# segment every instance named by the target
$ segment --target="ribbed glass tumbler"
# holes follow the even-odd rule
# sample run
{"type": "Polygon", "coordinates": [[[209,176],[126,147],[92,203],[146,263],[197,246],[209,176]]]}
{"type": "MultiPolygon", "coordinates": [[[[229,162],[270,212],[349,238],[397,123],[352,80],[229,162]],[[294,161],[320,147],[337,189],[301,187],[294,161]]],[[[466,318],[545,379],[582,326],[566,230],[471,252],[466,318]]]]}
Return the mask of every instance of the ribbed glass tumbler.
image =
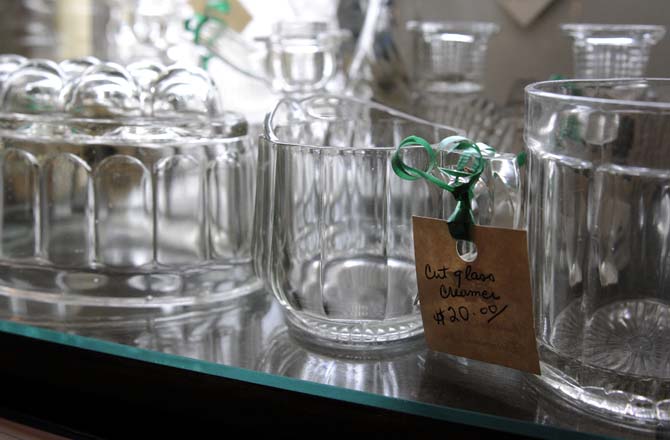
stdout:
{"type": "Polygon", "coordinates": [[[529,246],[536,326],[544,381],[566,398],[594,411],[638,422],[670,421],[670,133],[670,80],[641,80],[561,81],[538,83],[527,87],[527,116],[526,133],[529,155],[529,246]]]}
{"type": "Polygon", "coordinates": [[[660,25],[623,25],[601,24],[583,24],[571,23],[561,25],[562,31],[573,39],[574,77],[584,79],[593,79],[643,77],[646,71],[651,49],[665,34],[665,27],[660,25]]]}
{"type": "MultiPolygon", "coordinates": [[[[434,143],[457,132],[447,127],[429,123],[379,105],[341,97],[318,95],[299,101],[284,99],[266,119],[265,132],[260,141],[253,251],[257,273],[262,277],[282,304],[292,333],[299,338],[328,346],[367,349],[384,347],[422,334],[422,325],[418,310],[411,219],[413,215],[446,218],[456,206],[451,195],[426,182],[408,182],[395,175],[389,162],[395,148],[407,135],[418,135],[434,143]]],[[[475,214],[483,225],[506,221],[512,227],[520,193],[518,170],[512,157],[496,155],[476,191],[475,214]],[[499,169],[502,178],[494,178],[493,169],[499,169]]],[[[428,159],[424,149],[418,147],[402,149],[405,164],[426,168],[428,159]]]]}
{"type": "Polygon", "coordinates": [[[406,26],[412,37],[413,55],[413,88],[415,92],[449,94],[461,95],[481,92],[483,85],[487,50],[489,39],[500,30],[497,24],[489,22],[445,21],[409,21],[406,26]]]}

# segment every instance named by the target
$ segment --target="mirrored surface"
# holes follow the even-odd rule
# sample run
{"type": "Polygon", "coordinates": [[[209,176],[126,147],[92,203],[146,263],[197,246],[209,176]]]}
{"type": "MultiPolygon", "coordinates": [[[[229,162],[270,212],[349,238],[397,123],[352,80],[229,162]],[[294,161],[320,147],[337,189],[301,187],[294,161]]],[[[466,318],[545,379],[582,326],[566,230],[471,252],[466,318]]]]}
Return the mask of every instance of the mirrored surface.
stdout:
{"type": "Polygon", "coordinates": [[[670,438],[668,426],[629,427],[599,419],[558,400],[550,391],[536,388],[538,383],[530,375],[502,367],[430,351],[421,340],[400,350],[366,355],[327,351],[294,339],[285,325],[280,306],[268,292],[258,291],[249,295],[220,304],[215,308],[200,310],[192,308],[135,316],[125,320],[70,322],[51,322],[45,325],[11,314],[6,308],[0,315],[0,331],[7,332],[126,357],[313,394],[461,423],[543,438],[583,437],[670,438]]]}

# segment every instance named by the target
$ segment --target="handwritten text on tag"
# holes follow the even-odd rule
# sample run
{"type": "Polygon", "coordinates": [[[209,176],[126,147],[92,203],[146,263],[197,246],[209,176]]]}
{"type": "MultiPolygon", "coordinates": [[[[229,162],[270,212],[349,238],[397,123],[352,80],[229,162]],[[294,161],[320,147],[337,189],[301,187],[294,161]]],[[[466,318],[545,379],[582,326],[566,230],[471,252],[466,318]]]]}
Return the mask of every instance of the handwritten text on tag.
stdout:
{"type": "Polygon", "coordinates": [[[476,258],[466,262],[457,252],[457,242],[451,237],[446,221],[421,217],[413,217],[413,226],[417,280],[422,316],[427,343],[431,349],[469,358],[501,365],[537,374],[540,370],[533,321],[526,231],[472,225],[471,233],[476,247],[476,258]]]}

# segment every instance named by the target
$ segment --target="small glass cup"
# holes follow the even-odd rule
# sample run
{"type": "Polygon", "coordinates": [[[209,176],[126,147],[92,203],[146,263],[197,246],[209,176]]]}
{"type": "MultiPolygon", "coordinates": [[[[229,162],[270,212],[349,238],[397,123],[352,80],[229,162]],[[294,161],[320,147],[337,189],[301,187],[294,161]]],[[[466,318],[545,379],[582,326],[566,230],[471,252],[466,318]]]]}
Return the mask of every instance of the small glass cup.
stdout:
{"type": "MultiPolygon", "coordinates": [[[[455,208],[454,197],[428,182],[402,180],[393,173],[390,162],[396,147],[407,135],[418,135],[433,143],[458,132],[451,128],[427,122],[374,103],[330,95],[315,95],[301,100],[283,99],[266,119],[265,132],[260,139],[253,251],[256,270],[282,304],[292,333],[299,338],[333,348],[364,349],[385,348],[420,335],[423,331],[417,301],[411,216],[416,215],[446,219],[455,208]]],[[[475,188],[474,213],[480,223],[513,226],[519,222],[520,184],[518,169],[513,155],[488,156],[490,165],[475,188]]],[[[427,166],[427,156],[421,147],[402,149],[404,163],[423,169],[427,166]]],[[[440,156],[445,166],[450,162],[443,151],[440,156]]]]}
{"type": "Polygon", "coordinates": [[[574,74],[575,78],[590,79],[621,78],[644,77],[648,62],[651,48],[665,35],[666,30],[665,26],[657,25],[623,25],[601,24],[572,24],[561,24],[561,30],[573,39],[574,74]]]}
{"type": "Polygon", "coordinates": [[[266,69],[275,90],[284,93],[312,93],[323,91],[328,83],[334,78],[341,66],[341,60],[339,54],[341,42],[348,35],[343,31],[333,29],[328,23],[322,22],[298,21],[283,21],[275,24],[272,35],[265,40],[267,48],[266,69]]]}
{"type": "Polygon", "coordinates": [[[427,120],[463,129],[469,138],[488,143],[495,148],[506,148],[513,131],[510,121],[504,118],[496,103],[482,95],[487,50],[489,40],[499,29],[498,24],[486,22],[447,21],[408,21],[407,26],[413,41],[412,102],[413,113],[427,120]]]}
{"type": "Polygon", "coordinates": [[[499,25],[489,22],[429,21],[409,21],[406,28],[411,32],[413,44],[413,81],[414,89],[422,93],[477,93],[481,91],[485,69],[486,54],[490,37],[499,31],[499,25]]]}
{"type": "Polygon", "coordinates": [[[670,419],[670,309],[668,305],[670,236],[670,80],[619,79],[554,81],[532,84],[526,88],[527,106],[526,135],[529,156],[528,231],[536,330],[542,365],[542,380],[565,398],[595,412],[632,422],[656,424],[670,419]]]}

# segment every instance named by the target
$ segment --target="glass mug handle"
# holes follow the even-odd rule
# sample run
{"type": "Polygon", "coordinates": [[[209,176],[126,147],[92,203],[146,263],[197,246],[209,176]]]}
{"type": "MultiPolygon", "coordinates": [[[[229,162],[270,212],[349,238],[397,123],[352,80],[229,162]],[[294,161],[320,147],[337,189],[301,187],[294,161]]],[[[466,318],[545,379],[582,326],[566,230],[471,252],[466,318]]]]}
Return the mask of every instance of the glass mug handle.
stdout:
{"type": "Polygon", "coordinates": [[[525,229],[523,182],[522,167],[527,165],[520,165],[515,155],[508,154],[500,157],[495,157],[490,159],[491,172],[491,180],[490,190],[492,194],[493,212],[492,224],[501,227],[507,227],[515,229],[525,229]]]}

